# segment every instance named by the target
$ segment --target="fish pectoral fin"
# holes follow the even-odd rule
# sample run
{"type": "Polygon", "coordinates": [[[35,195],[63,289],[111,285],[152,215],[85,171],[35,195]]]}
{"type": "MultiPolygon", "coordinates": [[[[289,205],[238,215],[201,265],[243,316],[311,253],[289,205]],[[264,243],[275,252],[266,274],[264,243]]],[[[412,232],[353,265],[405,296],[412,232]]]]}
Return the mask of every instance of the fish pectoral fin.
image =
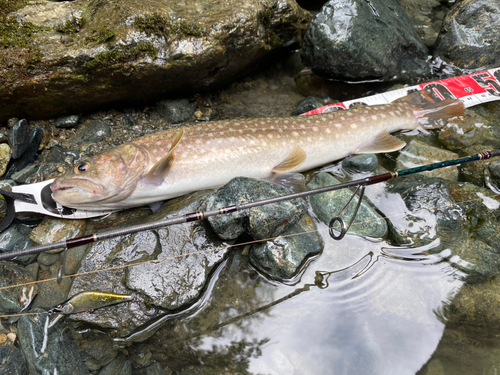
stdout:
{"type": "Polygon", "coordinates": [[[367,154],[374,153],[391,152],[399,150],[404,147],[406,143],[390,135],[387,131],[383,131],[370,143],[355,150],[352,154],[367,154]]]}
{"type": "Polygon", "coordinates": [[[290,155],[283,161],[277,165],[272,169],[272,173],[285,173],[297,167],[305,160],[306,156],[305,151],[301,149],[298,145],[295,145],[290,155]]]}
{"type": "Polygon", "coordinates": [[[169,152],[159,161],[152,167],[143,179],[147,183],[155,185],[160,185],[164,180],[168,174],[172,166],[173,162],[175,158],[174,150],[178,145],[182,138],[184,134],[184,129],[181,130],[174,139],[170,148],[169,152]]]}
{"type": "Polygon", "coordinates": [[[156,213],[161,207],[164,201],[157,201],[159,202],[154,202],[149,204],[150,210],[151,208],[152,213],[156,213]]]}

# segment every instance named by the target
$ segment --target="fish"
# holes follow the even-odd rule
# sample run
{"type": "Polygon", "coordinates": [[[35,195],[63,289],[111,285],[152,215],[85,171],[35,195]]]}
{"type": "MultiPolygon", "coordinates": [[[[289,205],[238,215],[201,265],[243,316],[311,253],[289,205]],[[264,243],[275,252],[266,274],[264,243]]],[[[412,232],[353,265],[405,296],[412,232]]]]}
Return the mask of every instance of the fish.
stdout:
{"type": "Polygon", "coordinates": [[[63,206],[90,211],[103,210],[117,210],[146,205],[184,195],[194,191],[218,188],[233,178],[240,176],[261,179],[271,179],[277,175],[305,171],[325,165],[353,154],[382,153],[397,151],[404,147],[406,143],[389,134],[402,130],[421,128],[429,129],[442,127],[452,118],[464,115],[465,109],[461,101],[449,99],[442,101],[432,98],[426,91],[416,91],[389,104],[363,107],[311,116],[300,116],[284,118],[265,118],[216,121],[172,128],[141,137],[104,152],[78,162],[74,168],[55,180],[51,185],[52,199],[63,206]]]}

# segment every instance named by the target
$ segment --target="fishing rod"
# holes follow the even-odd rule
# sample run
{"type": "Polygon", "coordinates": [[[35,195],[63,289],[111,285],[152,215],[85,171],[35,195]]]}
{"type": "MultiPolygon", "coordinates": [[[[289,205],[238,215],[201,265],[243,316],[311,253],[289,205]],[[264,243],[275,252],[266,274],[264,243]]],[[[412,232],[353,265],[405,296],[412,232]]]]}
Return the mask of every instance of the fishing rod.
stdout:
{"type": "MultiPolygon", "coordinates": [[[[500,155],[500,148],[457,159],[449,160],[412,168],[390,172],[365,178],[302,192],[285,195],[237,205],[232,205],[213,210],[194,212],[157,221],[152,223],[135,225],[126,228],[87,235],[67,240],[62,240],[49,244],[37,246],[21,250],[16,250],[0,254],[0,260],[10,260],[21,256],[35,254],[56,249],[68,249],[99,241],[127,235],[142,231],[162,228],[174,225],[201,220],[214,216],[227,214],[265,205],[290,200],[347,188],[355,186],[359,188],[387,181],[399,177],[421,172],[430,171],[437,169],[480,160],[486,160],[500,155]]],[[[331,220],[330,228],[335,221],[340,222],[342,228],[340,235],[335,235],[330,230],[330,235],[335,239],[339,240],[343,238],[354,218],[352,218],[348,227],[338,215],[331,220]]],[[[358,209],[361,202],[361,197],[358,203],[358,209]]],[[[348,206],[349,201],[341,212],[348,206]]]]}

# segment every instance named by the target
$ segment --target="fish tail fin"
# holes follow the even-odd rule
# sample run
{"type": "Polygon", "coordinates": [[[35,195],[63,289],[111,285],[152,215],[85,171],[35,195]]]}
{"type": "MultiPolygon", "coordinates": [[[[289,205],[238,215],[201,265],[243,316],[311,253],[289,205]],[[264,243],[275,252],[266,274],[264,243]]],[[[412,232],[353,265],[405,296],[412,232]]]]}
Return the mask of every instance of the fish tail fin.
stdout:
{"type": "Polygon", "coordinates": [[[413,112],[420,126],[426,129],[440,128],[446,125],[449,119],[456,117],[465,115],[465,108],[463,102],[459,100],[453,99],[440,100],[439,98],[431,96],[429,93],[424,90],[420,90],[397,100],[396,102],[405,102],[409,104],[413,107],[413,112]]]}

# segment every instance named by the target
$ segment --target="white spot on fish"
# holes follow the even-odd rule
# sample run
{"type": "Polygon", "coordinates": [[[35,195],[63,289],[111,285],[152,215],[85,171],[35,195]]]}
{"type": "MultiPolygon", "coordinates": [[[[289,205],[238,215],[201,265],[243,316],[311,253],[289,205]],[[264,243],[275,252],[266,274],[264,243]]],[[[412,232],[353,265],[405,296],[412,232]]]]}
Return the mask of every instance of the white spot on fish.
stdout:
{"type": "Polygon", "coordinates": [[[350,127],[354,129],[358,128],[357,127],[357,125],[355,124],[351,124],[350,127]]]}
{"type": "Polygon", "coordinates": [[[342,126],[342,125],[338,123],[337,123],[333,125],[336,127],[339,128],[343,127],[342,126]]]}
{"type": "Polygon", "coordinates": [[[395,113],[393,111],[389,111],[388,114],[391,116],[395,116],[395,113]]]}
{"type": "Polygon", "coordinates": [[[318,130],[318,127],[314,127],[311,129],[315,132],[318,132],[319,128],[318,130]]]}
{"type": "Polygon", "coordinates": [[[260,123],[261,125],[265,125],[267,123],[265,121],[261,121],[260,123]]]}
{"type": "Polygon", "coordinates": [[[242,134],[244,133],[244,130],[243,129],[239,129],[239,133],[242,134]]]}
{"type": "Polygon", "coordinates": [[[298,137],[299,135],[299,133],[295,131],[293,133],[292,131],[292,135],[295,137],[298,137]]]}
{"type": "Polygon", "coordinates": [[[283,129],[278,129],[279,134],[280,133],[283,133],[283,129]]]}
{"type": "Polygon", "coordinates": [[[274,136],[270,133],[266,136],[268,136],[268,138],[272,139],[273,137],[274,136]]]}
{"type": "Polygon", "coordinates": [[[301,130],[302,129],[305,129],[305,125],[300,125],[301,130]]]}
{"type": "Polygon", "coordinates": [[[388,117],[387,116],[386,114],[382,113],[381,112],[381,117],[384,118],[388,117]]]}
{"type": "Polygon", "coordinates": [[[308,119],[307,122],[309,125],[311,122],[311,120],[308,119]]]}
{"type": "Polygon", "coordinates": [[[261,142],[262,146],[265,146],[263,147],[267,146],[267,142],[266,141],[263,141],[261,142]]]}
{"type": "Polygon", "coordinates": [[[326,133],[330,134],[331,132],[331,130],[330,129],[326,129],[326,133]]]}
{"type": "Polygon", "coordinates": [[[235,124],[236,126],[240,126],[242,124],[240,122],[236,122],[235,124]]]}
{"type": "Polygon", "coordinates": [[[371,118],[371,119],[375,121],[379,119],[378,118],[376,115],[372,115],[371,118]]]}
{"type": "Polygon", "coordinates": [[[360,117],[361,122],[366,122],[367,121],[366,117],[360,117]]]}
{"type": "Polygon", "coordinates": [[[284,120],[284,123],[287,124],[289,123],[289,120],[284,120]]]}
{"type": "Polygon", "coordinates": [[[308,142],[312,142],[312,138],[311,137],[307,137],[307,140],[308,142]]]}

